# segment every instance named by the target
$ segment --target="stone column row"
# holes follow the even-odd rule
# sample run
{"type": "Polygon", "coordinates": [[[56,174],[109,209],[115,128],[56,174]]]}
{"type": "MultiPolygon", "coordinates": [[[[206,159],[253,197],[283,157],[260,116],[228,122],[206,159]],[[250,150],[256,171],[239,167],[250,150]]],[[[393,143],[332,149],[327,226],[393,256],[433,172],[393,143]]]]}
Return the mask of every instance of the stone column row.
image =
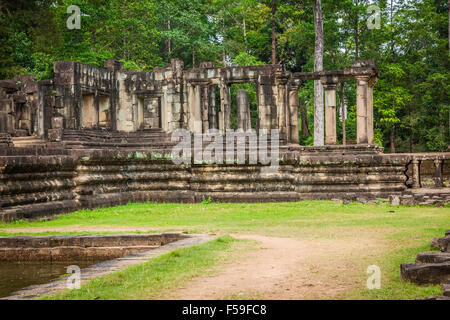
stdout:
{"type": "MultiPolygon", "coordinates": [[[[422,161],[418,159],[413,159],[411,163],[412,165],[412,188],[418,189],[417,188],[422,188],[421,177],[421,169],[420,169],[422,161]]],[[[433,162],[435,171],[433,181],[434,179],[434,186],[438,188],[440,188],[444,187],[444,181],[443,170],[444,160],[436,159],[433,162]]]]}
{"type": "MultiPolygon", "coordinates": [[[[356,77],[357,85],[357,108],[356,112],[357,120],[357,144],[374,144],[373,106],[373,88],[377,80],[376,77],[362,76],[356,77]]],[[[325,117],[326,145],[333,145],[337,144],[336,122],[336,117],[337,101],[336,96],[337,86],[339,82],[339,78],[335,76],[322,77],[321,79],[325,92],[325,117]]]]}

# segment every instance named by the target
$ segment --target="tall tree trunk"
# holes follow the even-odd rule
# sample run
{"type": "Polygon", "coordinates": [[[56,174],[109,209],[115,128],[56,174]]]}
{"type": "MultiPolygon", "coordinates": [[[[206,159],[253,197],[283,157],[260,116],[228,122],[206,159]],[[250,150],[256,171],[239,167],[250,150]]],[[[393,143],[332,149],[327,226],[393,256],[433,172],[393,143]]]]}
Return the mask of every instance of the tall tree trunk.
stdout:
{"type": "MultiPolygon", "coordinates": [[[[168,62],[170,61],[171,53],[171,40],[169,36],[166,40],[166,61],[168,62]]],[[[169,18],[167,21],[167,30],[170,31],[171,29],[171,21],[169,18]]]]}
{"type": "Polygon", "coordinates": [[[311,135],[311,133],[309,129],[308,119],[307,110],[307,104],[302,101],[299,106],[300,110],[301,125],[301,129],[302,135],[306,137],[310,137],[311,135]]]}
{"type": "Polygon", "coordinates": [[[277,8],[277,4],[276,1],[278,0],[272,0],[272,22],[271,20],[272,26],[272,64],[276,64],[277,63],[276,54],[276,25],[275,16],[277,8]]]}
{"type": "Polygon", "coordinates": [[[395,125],[392,125],[391,130],[390,139],[391,153],[396,153],[395,142],[395,125]]]}
{"type": "MultiPolygon", "coordinates": [[[[314,81],[314,103],[315,107],[314,122],[314,146],[324,146],[324,108],[323,87],[320,81],[314,81]]],[[[315,31],[315,43],[314,66],[314,71],[316,72],[323,71],[323,60],[324,46],[323,23],[323,17],[322,13],[321,0],[314,0],[314,9],[315,31]]]]}
{"type": "Polygon", "coordinates": [[[359,55],[360,57],[359,50],[359,0],[357,0],[356,3],[356,7],[357,13],[355,19],[354,32],[355,50],[355,60],[359,60],[359,55]]]}
{"type": "Polygon", "coordinates": [[[223,67],[226,67],[226,58],[225,41],[225,30],[226,32],[225,23],[225,13],[226,12],[222,11],[222,59],[223,67]]]}
{"type": "Polygon", "coordinates": [[[346,119],[345,100],[345,89],[344,82],[341,82],[340,87],[341,95],[340,93],[341,99],[341,107],[342,123],[343,141],[343,145],[346,145],[347,141],[346,140],[346,119]]]}
{"type": "Polygon", "coordinates": [[[195,47],[192,47],[192,68],[195,68],[195,47]]]}
{"type": "Polygon", "coordinates": [[[244,11],[243,26],[244,42],[244,51],[246,54],[248,50],[247,45],[247,37],[246,22],[245,13],[244,11]]]}
{"type": "Polygon", "coordinates": [[[391,0],[390,3],[390,26],[391,40],[390,47],[391,57],[391,61],[394,62],[394,41],[393,24],[393,0],[391,0]]]}

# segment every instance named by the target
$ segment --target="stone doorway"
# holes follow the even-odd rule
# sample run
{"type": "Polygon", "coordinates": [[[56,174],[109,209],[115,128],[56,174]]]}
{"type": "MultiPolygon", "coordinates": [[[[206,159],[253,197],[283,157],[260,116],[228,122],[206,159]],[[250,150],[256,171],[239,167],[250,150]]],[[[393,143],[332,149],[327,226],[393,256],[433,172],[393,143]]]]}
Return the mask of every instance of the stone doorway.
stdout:
{"type": "Polygon", "coordinates": [[[138,129],[142,130],[151,129],[157,129],[162,128],[161,111],[161,101],[160,97],[145,97],[141,98],[138,98],[138,106],[137,119],[138,129]]]}
{"type": "Polygon", "coordinates": [[[104,128],[110,128],[111,126],[111,118],[110,97],[106,95],[99,95],[98,97],[99,109],[99,127],[104,128]]]}
{"type": "Polygon", "coordinates": [[[15,108],[15,130],[14,135],[17,137],[21,137],[30,136],[31,134],[31,110],[30,105],[24,102],[19,102],[21,103],[16,103],[15,108]]]}
{"type": "Polygon", "coordinates": [[[94,94],[88,93],[83,93],[82,98],[82,127],[85,128],[92,128],[97,127],[99,117],[97,109],[95,106],[95,98],[94,94]]]}

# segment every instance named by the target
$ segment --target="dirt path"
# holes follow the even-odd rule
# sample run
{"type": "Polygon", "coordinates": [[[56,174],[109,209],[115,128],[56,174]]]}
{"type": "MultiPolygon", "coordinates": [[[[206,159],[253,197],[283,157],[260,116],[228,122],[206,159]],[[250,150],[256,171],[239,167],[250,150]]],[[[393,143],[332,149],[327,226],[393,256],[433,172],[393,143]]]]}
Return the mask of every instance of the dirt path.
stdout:
{"type": "Polygon", "coordinates": [[[335,240],[337,239],[301,240],[289,238],[280,238],[257,235],[233,235],[237,238],[255,240],[259,243],[256,250],[247,251],[243,257],[239,257],[233,262],[220,267],[215,274],[194,279],[183,287],[169,293],[163,299],[225,299],[233,297],[272,299],[330,299],[343,292],[364,286],[365,282],[361,278],[370,262],[370,256],[384,247],[385,243],[375,239],[361,236],[356,239],[335,240]],[[367,258],[367,266],[361,262],[360,258],[367,258]]]}

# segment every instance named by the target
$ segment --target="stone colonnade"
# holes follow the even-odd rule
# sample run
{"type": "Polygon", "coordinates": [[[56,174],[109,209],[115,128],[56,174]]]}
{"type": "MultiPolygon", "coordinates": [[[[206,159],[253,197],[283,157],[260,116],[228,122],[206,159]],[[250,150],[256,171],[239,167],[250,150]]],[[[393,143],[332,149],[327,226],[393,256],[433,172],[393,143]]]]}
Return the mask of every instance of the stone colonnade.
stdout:
{"type": "MultiPolygon", "coordinates": [[[[187,112],[185,119],[187,128],[192,132],[203,133],[210,129],[219,129],[222,133],[232,128],[232,104],[231,85],[241,83],[254,83],[256,88],[258,115],[256,130],[264,129],[268,132],[272,129],[278,129],[283,137],[291,142],[290,132],[298,131],[298,119],[295,128],[290,129],[291,118],[297,118],[298,100],[289,97],[289,80],[288,73],[282,72],[282,67],[278,65],[268,66],[214,68],[210,63],[204,63],[200,68],[190,69],[185,72],[185,89],[186,93],[185,108],[187,112]],[[295,106],[295,116],[291,116],[289,109],[290,99],[295,106]]],[[[252,128],[249,98],[247,91],[238,91],[236,97],[236,115],[237,129],[246,131],[252,128]]]]}
{"type": "Polygon", "coordinates": [[[412,169],[411,178],[412,182],[411,187],[415,189],[422,188],[421,173],[421,166],[422,162],[427,161],[433,161],[434,171],[434,178],[433,176],[434,187],[439,188],[445,187],[444,184],[444,163],[445,159],[434,156],[431,154],[428,156],[420,156],[414,157],[411,161],[412,169]]]}
{"type": "MultiPolygon", "coordinates": [[[[354,62],[350,70],[317,72],[309,73],[294,73],[292,78],[296,79],[302,83],[307,80],[320,80],[323,85],[325,93],[325,145],[337,145],[336,118],[337,101],[336,94],[338,85],[341,79],[352,78],[356,80],[356,85],[357,95],[356,99],[357,109],[356,111],[357,115],[356,124],[357,130],[356,134],[357,138],[357,144],[367,144],[374,145],[373,100],[373,89],[377,81],[379,72],[374,62],[370,61],[358,61],[354,62]]],[[[292,100],[296,96],[296,92],[292,92],[292,100]]],[[[291,108],[295,109],[294,104],[296,103],[291,103],[291,108]]]]}

